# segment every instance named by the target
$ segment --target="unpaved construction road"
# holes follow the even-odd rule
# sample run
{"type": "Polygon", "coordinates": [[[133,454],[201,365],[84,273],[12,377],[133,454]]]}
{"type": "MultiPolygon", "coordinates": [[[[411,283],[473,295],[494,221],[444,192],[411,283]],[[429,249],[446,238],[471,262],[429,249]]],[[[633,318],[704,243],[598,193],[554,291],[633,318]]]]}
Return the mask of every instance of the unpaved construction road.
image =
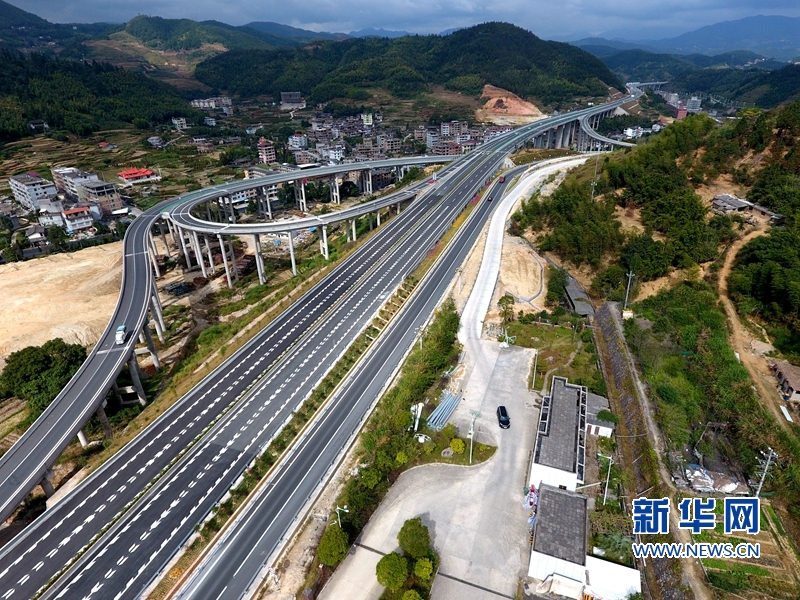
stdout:
{"type": "Polygon", "coordinates": [[[766,229],[758,229],[735,241],[728,249],[719,277],[718,285],[719,295],[729,321],[731,334],[729,340],[732,349],[739,354],[742,363],[748,371],[756,387],[758,395],[764,406],[768,408],[782,427],[789,430],[789,424],[780,409],[779,395],[767,383],[772,374],[765,360],[751,351],[750,341],[753,337],[742,324],[728,293],[728,285],[727,281],[736,257],[741,248],[750,241],[767,233],[766,229]]]}

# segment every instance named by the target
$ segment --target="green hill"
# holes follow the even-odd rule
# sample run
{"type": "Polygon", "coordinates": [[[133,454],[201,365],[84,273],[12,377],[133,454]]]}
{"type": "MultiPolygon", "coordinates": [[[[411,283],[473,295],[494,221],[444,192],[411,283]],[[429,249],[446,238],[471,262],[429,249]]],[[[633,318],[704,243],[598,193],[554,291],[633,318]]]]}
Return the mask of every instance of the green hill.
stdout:
{"type": "MultiPolygon", "coordinates": [[[[626,81],[669,81],[669,89],[684,93],[704,93],[726,98],[731,101],[752,103],[763,108],[771,108],[798,97],[800,93],[800,68],[796,65],[787,65],[748,51],[738,51],[712,56],[698,54],[686,55],[658,54],[638,49],[621,51],[602,56],[602,62],[626,81]]],[[[605,52],[605,50],[594,47],[596,51],[605,52]]]]}
{"type": "Polygon", "coordinates": [[[336,98],[367,99],[371,88],[384,88],[401,97],[409,97],[427,89],[428,84],[444,85],[448,89],[478,96],[486,83],[507,89],[521,96],[550,105],[580,97],[604,97],[610,85],[622,90],[624,84],[599,59],[576,47],[563,43],[544,41],[524,29],[505,23],[486,23],[444,36],[409,36],[392,39],[382,38],[366,38],[322,42],[310,48],[234,51],[204,61],[197,66],[195,77],[207,85],[245,96],[266,94],[276,96],[280,91],[299,90],[316,101],[326,101],[336,98]]]}
{"type": "Polygon", "coordinates": [[[156,49],[177,51],[198,49],[204,44],[220,44],[231,50],[242,50],[261,49],[277,46],[295,45],[293,41],[249,28],[239,28],[215,21],[198,22],[188,19],[165,19],[160,17],[138,16],[125,24],[124,31],[148,46],[156,49]]]}
{"type": "Polygon", "coordinates": [[[51,43],[56,43],[59,47],[104,35],[118,28],[118,26],[104,23],[86,24],[53,24],[33,14],[0,0],[0,47],[7,47],[19,49],[53,50],[51,43]]]}
{"type": "Polygon", "coordinates": [[[104,64],[60,60],[33,53],[25,55],[9,50],[2,50],[0,56],[3,67],[0,71],[0,142],[13,140],[30,134],[29,120],[42,119],[50,124],[51,130],[62,129],[78,135],[85,135],[97,130],[116,127],[126,123],[144,127],[162,123],[174,116],[194,116],[198,114],[190,108],[173,87],[142,75],[104,64]]]}

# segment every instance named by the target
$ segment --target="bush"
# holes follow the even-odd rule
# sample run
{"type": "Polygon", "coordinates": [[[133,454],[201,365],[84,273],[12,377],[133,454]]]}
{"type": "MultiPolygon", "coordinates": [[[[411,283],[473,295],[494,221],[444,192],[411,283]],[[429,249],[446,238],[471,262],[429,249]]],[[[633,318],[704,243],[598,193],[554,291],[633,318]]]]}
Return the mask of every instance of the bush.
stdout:
{"type": "Polygon", "coordinates": [[[414,590],[407,590],[403,595],[401,599],[402,600],[422,600],[422,598],[418,592],[414,590]]]}
{"type": "Polygon", "coordinates": [[[322,563],[328,566],[335,566],[346,557],[349,547],[349,540],[347,534],[338,526],[330,525],[323,535],[318,546],[318,554],[322,563]]]}
{"type": "Polygon", "coordinates": [[[428,558],[420,558],[415,564],[414,569],[414,573],[416,577],[423,581],[429,581],[433,573],[433,565],[432,561],[428,558]]]}
{"type": "Polygon", "coordinates": [[[420,518],[407,519],[399,531],[397,538],[400,546],[404,553],[416,559],[427,556],[430,552],[430,537],[428,529],[422,522],[420,518]]]}
{"type": "Polygon", "coordinates": [[[441,432],[442,436],[449,442],[451,440],[456,437],[456,427],[451,423],[447,423],[449,424],[445,425],[441,432]]]}
{"type": "Polygon", "coordinates": [[[376,574],[378,583],[391,590],[398,590],[404,585],[408,575],[408,564],[406,558],[398,554],[393,552],[380,559],[376,566],[376,574]]]}
{"type": "Polygon", "coordinates": [[[450,446],[454,453],[459,454],[463,454],[465,450],[465,445],[464,441],[459,438],[451,439],[450,446]]]}

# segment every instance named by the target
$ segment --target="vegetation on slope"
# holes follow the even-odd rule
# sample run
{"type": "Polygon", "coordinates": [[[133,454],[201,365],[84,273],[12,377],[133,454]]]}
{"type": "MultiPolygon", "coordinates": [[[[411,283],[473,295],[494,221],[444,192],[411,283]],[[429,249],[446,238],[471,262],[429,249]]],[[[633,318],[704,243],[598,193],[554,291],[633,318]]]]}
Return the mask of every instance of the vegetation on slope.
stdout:
{"type": "Polygon", "coordinates": [[[268,48],[272,46],[288,46],[296,44],[290,40],[251,28],[231,26],[217,21],[207,21],[199,22],[188,19],[165,19],[160,17],[138,16],[125,24],[124,30],[147,46],[158,49],[179,51],[196,49],[205,44],[220,44],[231,50],[247,50],[268,48]]]}
{"type": "Polygon", "coordinates": [[[0,60],[4,67],[0,72],[0,142],[14,140],[30,134],[29,122],[33,119],[41,119],[47,122],[51,129],[63,129],[78,135],[86,135],[94,131],[116,127],[129,123],[143,128],[163,122],[174,116],[193,116],[198,114],[190,108],[172,87],[141,75],[105,64],[91,64],[53,59],[37,54],[24,55],[4,49],[0,54],[0,60]]]}
{"type": "MultiPolygon", "coordinates": [[[[750,127],[755,147],[762,150],[767,149],[766,166],[755,174],[742,170],[736,172],[742,181],[753,184],[747,198],[786,216],[784,227],[773,228],[768,235],[752,240],[739,252],[728,282],[731,296],[741,312],[763,320],[773,334],[775,346],[795,359],[800,359],[800,243],[800,127],[800,101],[796,101],[777,113],[752,115],[750,127]]],[[[744,121],[737,126],[747,127],[744,121]]]]}
{"type": "Polygon", "coordinates": [[[392,39],[380,38],[363,38],[321,43],[307,48],[230,52],[202,62],[196,69],[196,78],[209,86],[248,96],[264,94],[278,95],[281,91],[299,90],[316,101],[326,101],[336,98],[367,99],[370,95],[368,89],[378,87],[387,89],[397,96],[408,97],[425,90],[428,83],[445,85],[448,89],[478,96],[486,82],[507,89],[521,96],[551,104],[582,96],[606,96],[608,86],[622,87],[622,82],[596,58],[574,46],[541,40],[526,30],[504,23],[488,23],[459,31],[447,36],[410,36],[392,39]]]}
{"type": "Polygon", "coordinates": [[[684,268],[715,258],[720,243],[733,239],[732,220],[726,216],[706,217],[706,209],[692,187],[692,163],[679,165],[675,159],[700,147],[714,131],[714,121],[698,115],[676,123],[635,150],[604,159],[602,176],[598,182],[595,197],[591,196],[591,184],[572,180],[559,187],[550,198],[541,199],[535,196],[522,204],[520,210],[512,216],[515,232],[520,233],[529,228],[538,238],[540,249],[557,253],[561,258],[578,266],[588,264],[598,272],[592,290],[596,295],[619,299],[624,294],[627,272],[632,269],[642,282],[666,275],[674,267],[684,268]],[[616,206],[641,210],[645,232],[623,233],[615,212],[616,206]]]}

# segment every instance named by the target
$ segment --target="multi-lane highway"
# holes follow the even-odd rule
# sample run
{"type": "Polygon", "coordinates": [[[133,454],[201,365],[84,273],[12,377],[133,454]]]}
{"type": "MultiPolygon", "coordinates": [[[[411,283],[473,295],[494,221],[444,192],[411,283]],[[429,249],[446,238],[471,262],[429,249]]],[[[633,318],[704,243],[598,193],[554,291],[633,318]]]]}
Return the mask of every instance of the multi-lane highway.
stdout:
{"type": "MultiPolygon", "coordinates": [[[[426,195],[379,231],[363,246],[241,350],[213,373],[88,480],[14,540],[0,555],[0,598],[13,590],[14,597],[29,597],[56,573],[116,514],[129,502],[235,399],[245,391],[261,373],[282,354],[383,255],[440,199],[438,190],[426,195]]],[[[453,166],[453,173],[459,173],[461,169],[453,166]]]]}
{"type": "MultiPolygon", "coordinates": [[[[54,575],[194,439],[263,374],[263,379],[158,482],[48,595],[64,597],[135,597],[213,505],[318,381],[351,339],[368,322],[385,295],[415,266],[514,144],[548,124],[527,127],[492,143],[448,167],[438,192],[427,194],[381,230],[354,254],[125,448],[118,455],[19,536],[0,554],[0,598],[28,598],[54,575]],[[284,353],[279,363],[267,370],[284,353]]],[[[130,236],[144,241],[155,214],[146,213],[141,220],[143,231],[130,236]]],[[[126,261],[145,251],[126,241],[126,261]]],[[[137,281],[149,281],[143,292],[146,306],[152,274],[137,274],[137,281]]],[[[113,325],[98,345],[98,351],[111,350],[110,335],[113,325]]],[[[137,287],[125,280],[122,297],[137,287]]],[[[135,296],[131,296],[129,313],[136,314],[135,296]]],[[[85,385],[86,393],[94,393],[90,378],[85,385]]]]}
{"type": "Polygon", "coordinates": [[[194,530],[194,526],[227,491],[257,454],[279,430],[355,338],[370,323],[385,300],[430,251],[463,209],[465,202],[498,168],[498,155],[486,154],[454,171],[442,186],[453,190],[441,197],[441,188],[431,209],[424,214],[419,207],[415,216],[406,212],[416,225],[379,260],[344,298],[326,314],[254,388],[117,524],[102,538],[82,560],[82,564],[58,582],[47,597],[103,598],[109,586],[121,598],[136,598],[194,530]],[[159,546],[146,543],[151,539],[158,540],[159,546]]]}

